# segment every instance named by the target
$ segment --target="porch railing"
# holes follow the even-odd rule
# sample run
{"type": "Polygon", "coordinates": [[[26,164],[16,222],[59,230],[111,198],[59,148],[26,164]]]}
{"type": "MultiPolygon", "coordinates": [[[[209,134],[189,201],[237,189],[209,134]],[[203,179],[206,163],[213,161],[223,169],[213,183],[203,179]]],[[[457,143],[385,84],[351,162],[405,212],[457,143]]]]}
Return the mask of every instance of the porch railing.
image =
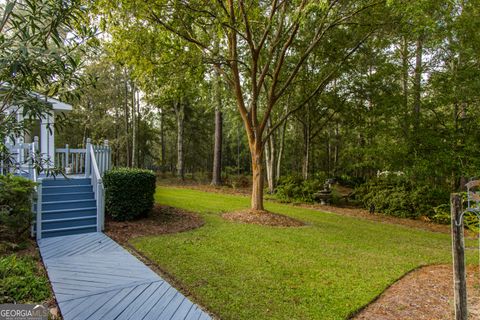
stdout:
{"type": "Polygon", "coordinates": [[[111,168],[111,150],[107,140],[104,141],[103,145],[91,145],[91,139],[87,139],[86,147],[85,149],[79,148],[71,148],[68,144],[63,148],[56,148],[55,153],[55,166],[64,170],[67,175],[73,174],[74,175],[78,175],[85,174],[85,176],[90,176],[91,174],[89,166],[90,162],[88,158],[88,152],[89,146],[92,146],[100,175],[111,168]]]}
{"type": "Polygon", "coordinates": [[[86,147],[85,176],[90,176],[91,180],[91,184],[95,195],[97,211],[97,232],[104,230],[105,200],[104,202],[105,190],[102,178],[104,172],[110,169],[110,154],[108,145],[108,141],[105,141],[104,146],[93,146],[88,138],[86,147]]]}
{"type": "Polygon", "coordinates": [[[4,174],[11,173],[22,176],[27,177],[32,180],[36,181],[36,175],[34,178],[34,172],[36,173],[33,166],[33,162],[36,154],[38,150],[38,137],[35,137],[34,143],[24,143],[22,142],[14,144],[7,143],[5,144],[10,154],[10,159],[2,159],[0,162],[0,174],[4,174]]]}
{"type": "Polygon", "coordinates": [[[63,148],[56,148],[55,153],[55,166],[58,168],[63,168],[67,174],[80,174],[84,173],[85,153],[85,149],[70,148],[68,144],[63,148]]]}

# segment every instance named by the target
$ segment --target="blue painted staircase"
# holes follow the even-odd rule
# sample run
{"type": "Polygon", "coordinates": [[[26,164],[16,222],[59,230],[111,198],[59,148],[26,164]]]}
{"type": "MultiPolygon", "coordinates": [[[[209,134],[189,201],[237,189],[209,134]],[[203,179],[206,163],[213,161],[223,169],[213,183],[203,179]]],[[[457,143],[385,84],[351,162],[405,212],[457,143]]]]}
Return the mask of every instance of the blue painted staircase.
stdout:
{"type": "Polygon", "coordinates": [[[90,178],[72,179],[44,179],[42,182],[42,207],[41,230],[41,238],[44,238],[93,232],[97,232],[97,211],[96,202],[90,178]]]}

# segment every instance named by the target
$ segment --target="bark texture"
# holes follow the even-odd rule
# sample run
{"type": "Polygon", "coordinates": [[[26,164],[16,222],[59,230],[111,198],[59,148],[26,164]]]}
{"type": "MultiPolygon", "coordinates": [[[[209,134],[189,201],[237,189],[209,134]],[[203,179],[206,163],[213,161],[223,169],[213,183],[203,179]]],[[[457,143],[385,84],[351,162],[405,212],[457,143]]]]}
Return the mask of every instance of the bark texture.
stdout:
{"type": "Polygon", "coordinates": [[[221,162],[222,164],[222,151],[223,129],[223,115],[220,109],[218,107],[215,112],[215,133],[214,150],[213,169],[212,176],[212,180],[211,184],[217,186],[222,184],[221,174],[222,168],[221,162]]]}
{"type": "Polygon", "coordinates": [[[175,104],[175,110],[177,126],[177,177],[184,179],[184,149],[183,151],[184,145],[184,123],[185,117],[184,104],[181,102],[175,104]]]}

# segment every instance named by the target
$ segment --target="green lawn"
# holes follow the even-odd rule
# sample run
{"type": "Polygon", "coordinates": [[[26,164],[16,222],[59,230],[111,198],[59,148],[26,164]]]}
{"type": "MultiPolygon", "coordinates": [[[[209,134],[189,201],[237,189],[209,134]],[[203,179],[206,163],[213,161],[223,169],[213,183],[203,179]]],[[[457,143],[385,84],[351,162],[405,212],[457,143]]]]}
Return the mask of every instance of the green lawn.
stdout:
{"type": "MultiPolygon", "coordinates": [[[[220,213],[248,207],[249,201],[248,197],[209,193],[194,190],[159,187],[156,194],[156,202],[201,213],[206,222],[202,228],[184,233],[134,239],[131,244],[171,274],[193,294],[196,301],[223,319],[343,319],[371,301],[387,287],[407,272],[421,265],[450,262],[450,235],[411,229],[406,227],[375,222],[274,203],[267,203],[267,209],[306,221],[310,225],[299,228],[283,228],[241,224],[226,221],[221,218],[220,213]]],[[[475,261],[476,253],[470,250],[468,261],[475,261]]]]}

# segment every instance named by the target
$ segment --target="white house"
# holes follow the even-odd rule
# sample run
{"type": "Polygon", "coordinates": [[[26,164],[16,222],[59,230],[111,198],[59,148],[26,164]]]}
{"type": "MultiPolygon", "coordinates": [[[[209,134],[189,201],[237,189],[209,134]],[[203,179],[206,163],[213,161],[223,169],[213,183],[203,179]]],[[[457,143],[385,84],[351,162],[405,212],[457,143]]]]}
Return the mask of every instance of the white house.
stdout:
{"type": "MultiPolygon", "coordinates": [[[[17,137],[15,142],[8,137],[6,142],[10,145],[14,145],[29,144],[33,142],[35,136],[39,137],[39,142],[40,152],[43,156],[52,161],[55,159],[55,129],[54,125],[56,116],[62,113],[69,113],[72,109],[72,105],[65,103],[53,98],[46,98],[46,101],[52,106],[51,114],[47,115],[44,117],[35,121],[29,133],[27,133],[23,136],[17,137]]],[[[17,121],[22,122],[23,120],[23,114],[22,109],[15,106],[12,106],[7,109],[8,113],[16,112],[17,121]]],[[[34,94],[44,101],[45,98],[37,94],[34,94]]]]}

